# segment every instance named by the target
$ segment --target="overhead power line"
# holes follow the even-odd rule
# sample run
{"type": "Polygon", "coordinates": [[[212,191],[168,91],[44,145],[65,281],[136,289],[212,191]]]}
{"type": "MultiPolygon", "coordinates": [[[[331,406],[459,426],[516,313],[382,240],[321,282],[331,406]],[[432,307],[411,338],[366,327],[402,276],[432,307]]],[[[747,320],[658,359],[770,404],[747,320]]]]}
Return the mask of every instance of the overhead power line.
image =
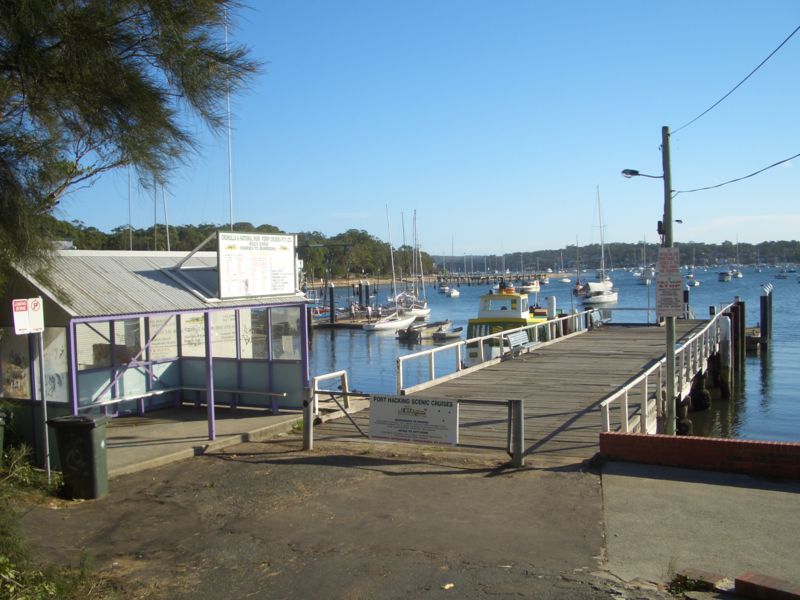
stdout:
{"type": "Polygon", "coordinates": [[[800,157],[800,153],[777,162],[747,175],[718,184],[689,190],[679,190],[674,192],[674,195],[703,191],[717,188],[737,182],[747,179],[764,172],[770,169],[799,157],[800,157]]]}
{"type": "Polygon", "coordinates": [[[716,102],[693,119],[680,127],[672,131],[673,135],[692,124],[712,110],[721,103],[737,89],[755,73],[775,54],[800,30],[800,26],[798,26],[782,43],[774,50],[754,69],[732,89],[716,102]]]}

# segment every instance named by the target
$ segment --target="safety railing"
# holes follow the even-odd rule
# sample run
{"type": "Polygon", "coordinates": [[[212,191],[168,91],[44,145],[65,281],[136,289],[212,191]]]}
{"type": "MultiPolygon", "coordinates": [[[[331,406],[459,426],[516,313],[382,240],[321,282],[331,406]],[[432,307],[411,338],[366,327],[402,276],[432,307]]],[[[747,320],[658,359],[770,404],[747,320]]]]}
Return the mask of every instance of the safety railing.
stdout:
{"type": "Polygon", "coordinates": [[[323,390],[320,385],[324,382],[332,380],[338,380],[344,405],[344,408],[350,409],[350,395],[347,372],[346,369],[321,375],[314,376],[311,381],[311,404],[313,415],[319,415],[319,402],[320,396],[327,397],[331,397],[332,392],[328,390],[323,390]]]}
{"type": "MultiPolygon", "coordinates": [[[[616,430],[627,432],[656,433],[658,420],[662,420],[665,414],[665,398],[662,392],[666,387],[666,355],[625,385],[603,399],[600,404],[602,429],[606,432],[616,430]],[[615,420],[611,418],[614,413],[618,416],[615,420]],[[655,413],[650,405],[654,403],[655,413]]],[[[715,315],[701,328],[693,332],[691,337],[675,348],[675,386],[676,394],[683,398],[689,393],[694,376],[705,370],[708,359],[718,351],[723,333],[719,320],[730,309],[730,304],[716,311],[715,315]]]]}
{"type": "Polygon", "coordinates": [[[530,351],[537,347],[548,345],[560,339],[583,333],[594,327],[600,326],[603,322],[595,308],[542,322],[503,331],[493,334],[472,338],[397,357],[396,363],[396,390],[398,394],[406,394],[422,390],[431,386],[496,363],[505,358],[511,347],[508,336],[516,332],[522,331],[527,333],[532,343],[525,351],[530,351]],[[412,385],[406,387],[406,365],[422,362],[427,363],[427,378],[412,385]],[[468,367],[463,359],[468,348],[478,350],[473,364],[468,367]],[[500,349],[499,355],[487,355],[486,349],[491,347],[500,349]],[[449,364],[442,365],[437,359],[443,355],[451,354],[448,358],[449,364]]]}
{"type": "MultiPolygon", "coordinates": [[[[506,434],[506,444],[504,449],[511,458],[511,465],[515,467],[524,467],[524,405],[522,399],[513,399],[497,401],[459,399],[455,401],[459,406],[470,405],[497,407],[505,405],[507,409],[506,434]]],[[[312,450],[314,445],[315,416],[312,411],[313,399],[319,396],[326,396],[337,405],[344,415],[363,438],[370,438],[370,434],[355,420],[349,411],[347,400],[349,396],[371,401],[371,394],[347,393],[311,387],[309,398],[304,404],[303,439],[304,450],[312,450]]],[[[344,371],[320,376],[320,380],[334,379],[340,377],[344,371]]]]}

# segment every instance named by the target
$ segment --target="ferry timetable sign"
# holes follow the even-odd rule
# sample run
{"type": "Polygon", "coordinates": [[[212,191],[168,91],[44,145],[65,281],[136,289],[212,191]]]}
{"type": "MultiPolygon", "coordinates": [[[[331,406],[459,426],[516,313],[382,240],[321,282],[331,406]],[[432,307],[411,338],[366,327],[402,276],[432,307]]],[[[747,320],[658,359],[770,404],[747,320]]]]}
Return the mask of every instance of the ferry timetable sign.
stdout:
{"type": "Polygon", "coordinates": [[[372,396],[370,407],[370,419],[369,430],[371,439],[377,439],[425,444],[456,445],[458,441],[458,401],[451,399],[436,399],[405,396],[372,396]]]}
{"type": "Polygon", "coordinates": [[[659,317],[679,317],[683,315],[683,282],[680,272],[680,257],[678,248],[659,248],[658,265],[656,280],[656,312],[659,317]]]}
{"type": "Polygon", "coordinates": [[[277,295],[293,295],[296,290],[296,280],[295,238],[291,235],[274,235],[228,232],[217,231],[218,254],[219,298],[228,298],[277,295]]]}

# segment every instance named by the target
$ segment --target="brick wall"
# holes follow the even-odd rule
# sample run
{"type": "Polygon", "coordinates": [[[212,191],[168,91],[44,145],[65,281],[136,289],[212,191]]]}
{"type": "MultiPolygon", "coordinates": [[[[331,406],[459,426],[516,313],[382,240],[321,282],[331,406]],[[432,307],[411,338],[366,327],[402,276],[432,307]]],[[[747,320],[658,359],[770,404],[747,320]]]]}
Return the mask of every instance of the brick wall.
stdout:
{"type": "Polygon", "coordinates": [[[609,432],[600,434],[600,453],[607,459],[660,465],[749,474],[783,478],[800,479],[800,443],[742,440],[684,436],[651,435],[609,432]]]}

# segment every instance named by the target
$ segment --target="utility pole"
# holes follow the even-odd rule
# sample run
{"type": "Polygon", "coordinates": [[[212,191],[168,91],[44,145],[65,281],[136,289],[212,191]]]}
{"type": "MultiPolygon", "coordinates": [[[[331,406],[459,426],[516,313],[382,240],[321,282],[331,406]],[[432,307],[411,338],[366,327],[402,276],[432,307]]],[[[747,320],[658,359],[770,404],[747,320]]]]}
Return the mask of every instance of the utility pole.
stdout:
{"type": "MultiPolygon", "coordinates": [[[[665,434],[674,436],[676,432],[675,377],[675,360],[676,316],[666,316],[666,387],[667,401],[665,434]]],[[[664,204],[663,227],[664,234],[663,247],[668,248],[673,248],[672,192],[671,185],[671,171],[669,137],[669,130],[668,126],[662,126],[662,157],[664,192],[664,204]]]]}

